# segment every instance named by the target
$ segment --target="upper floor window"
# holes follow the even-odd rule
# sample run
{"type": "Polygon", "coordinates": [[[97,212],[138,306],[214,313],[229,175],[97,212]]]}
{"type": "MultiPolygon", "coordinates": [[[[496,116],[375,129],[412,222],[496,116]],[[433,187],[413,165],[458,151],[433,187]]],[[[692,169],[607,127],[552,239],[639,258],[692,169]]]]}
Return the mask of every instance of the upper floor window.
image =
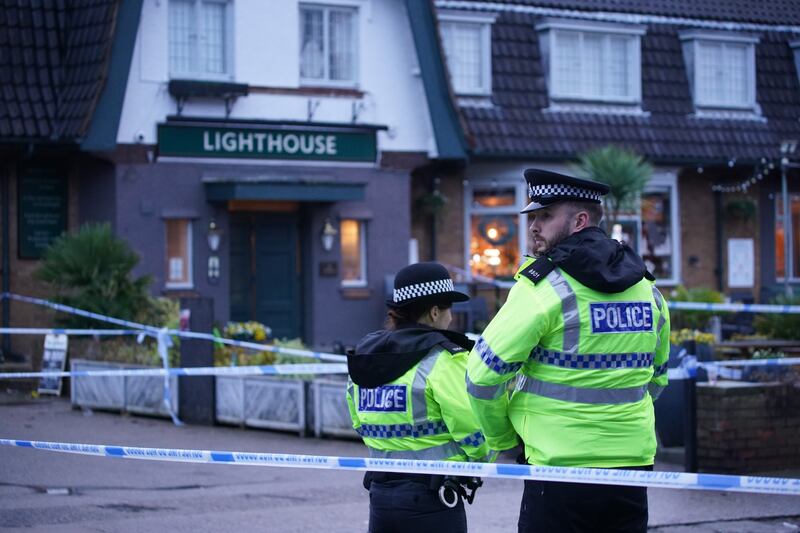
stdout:
{"type": "Polygon", "coordinates": [[[455,93],[461,95],[491,95],[492,84],[491,77],[491,24],[496,18],[492,15],[465,13],[441,13],[439,16],[442,41],[451,82],[455,93]]]}
{"type": "Polygon", "coordinates": [[[625,103],[633,104],[641,101],[641,62],[640,39],[646,29],[640,26],[559,20],[550,20],[535,27],[540,31],[542,54],[548,79],[550,98],[557,100],[574,100],[625,103]]]}
{"type": "Polygon", "coordinates": [[[691,30],[680,34],[695,105],[700,108],[743,109],[754,109],[756,105],[755,62],[755,45],[758,41],[757,37],[747,35],[703,30],[691,30]]]}
{"type": "Polygon", "coordinates": [[[357,78],[357,12],[356,8],[310,5],[300,5],[300,75],[302,83],[351,86],[356,84],[357,78]]]}
{"type": "Polygon", "coordinates": [[[228,0],[169,0],[169,54],[170,74],[172,78],[189,77],[214,78],[229,77],[231,73],[231,31],[229,11],[230,7],[228,0]]]}

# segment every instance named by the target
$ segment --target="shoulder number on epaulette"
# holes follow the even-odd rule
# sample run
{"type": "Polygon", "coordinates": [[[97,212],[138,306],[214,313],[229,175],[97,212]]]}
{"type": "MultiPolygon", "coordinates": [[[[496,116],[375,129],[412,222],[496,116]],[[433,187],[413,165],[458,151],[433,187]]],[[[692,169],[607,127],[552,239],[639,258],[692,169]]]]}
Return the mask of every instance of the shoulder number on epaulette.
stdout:
{"type": "Polygon", "coordinates": [[[532,282],[536,284],[546,277],[556,266],[546,257],[541,257],[520,272],[521,275],[527,278],[532,282]]]}
{"type": "Polygon", "coordinates": [[[467,352],[468,350],[458,344],[451,341],[444,341],[438,344],[443,348],[449,351],[452,355],[456,355],[458,353],[467,352]]]}

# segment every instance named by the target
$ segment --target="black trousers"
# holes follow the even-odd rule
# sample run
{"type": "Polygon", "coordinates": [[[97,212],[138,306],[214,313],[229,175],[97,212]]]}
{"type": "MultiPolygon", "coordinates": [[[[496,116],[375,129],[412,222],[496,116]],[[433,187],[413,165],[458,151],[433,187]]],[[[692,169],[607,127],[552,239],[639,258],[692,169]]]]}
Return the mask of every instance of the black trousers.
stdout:
{"type": "MultiPolygon", "coordinates": [[[[647,489],[643,487],[603,485],[540,481],[525,481],[525,484],[518,525],[518,533],[647,533],[648,511],[647,489]]],[[[651,466],[625,468],[633,470],[652,470],[651,466]]]]}
{"type": "Polygon", "coordinates": [[[440,501],[437,493],[426,484],[407,480],[395,480],[382,482],[373,481],[370,486],[370,506],[369,533],[467,533],[466,516],[463,501],[459,500],[458,505],[452,509],[444,506],[440,501]]]}

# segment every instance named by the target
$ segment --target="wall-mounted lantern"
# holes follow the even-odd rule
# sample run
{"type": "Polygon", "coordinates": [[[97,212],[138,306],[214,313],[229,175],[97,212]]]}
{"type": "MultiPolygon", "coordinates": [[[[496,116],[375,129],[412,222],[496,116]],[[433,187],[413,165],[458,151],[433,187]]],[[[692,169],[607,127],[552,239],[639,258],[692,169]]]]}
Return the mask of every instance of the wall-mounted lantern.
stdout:
{"type": "Polygon", "coordinates": [[[212,220],[209,224],[207,232],[207,241],[211,254],[208,259],[207,277],[210,284],[215,284],[218,282],[220,274],[220,260],[216,253],[219,249],[222,238],[222,232],[217,225],[215,221],[212,220]]]}
{"type": "Polygon", "coordinates": [[[332,250],[336,235],[338,234],[338,230],[332,225],[330,218],[326,218],[324,222],[323,227],[320,234],[321,242],[324,251],[329,252],[332,250]]]}

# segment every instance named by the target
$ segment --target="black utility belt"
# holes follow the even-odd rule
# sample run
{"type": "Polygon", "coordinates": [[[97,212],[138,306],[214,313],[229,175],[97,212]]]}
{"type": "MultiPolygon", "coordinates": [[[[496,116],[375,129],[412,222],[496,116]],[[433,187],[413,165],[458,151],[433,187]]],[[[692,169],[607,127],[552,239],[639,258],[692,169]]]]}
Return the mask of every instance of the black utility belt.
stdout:
{"type": "Polygon", "coordinates": [[[398,473],[390,472],[370,472],[371,481],[381,483],[393,481],[409,481],[423,484],[433,489],[435,483],[438,490],[438,481],[433,478],[441,478],[441,476],[435,476],[427,474],[398,473]]]}

